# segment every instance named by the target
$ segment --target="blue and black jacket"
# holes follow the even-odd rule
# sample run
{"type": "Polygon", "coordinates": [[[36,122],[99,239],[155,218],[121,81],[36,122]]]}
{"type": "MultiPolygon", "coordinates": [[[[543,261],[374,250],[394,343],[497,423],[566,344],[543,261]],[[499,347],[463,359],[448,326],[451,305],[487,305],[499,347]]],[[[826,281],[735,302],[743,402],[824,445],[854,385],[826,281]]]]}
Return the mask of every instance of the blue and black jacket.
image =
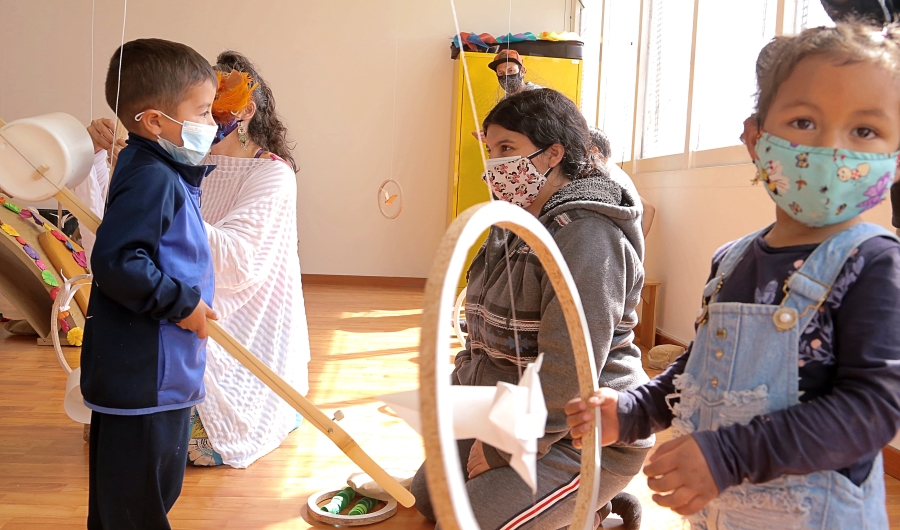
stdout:
{"type": "Polygon", "coordinates": [[[81,388],[86,406],[98,412],[122,415],[139,415],[188,407],[204,401],[205,393],[203,382],[206,360],[206,340],[199,339],[195,333],[179,328],[176,323],[190,315],[202,299],[212,307],[214,288],[214,273],[206,232],[199,209],[201,181],[215,166],[190,166],[175,161],[156,142],[131,134],[126,148],[121,151],[110,186],[107,210],[98,232],[91,259],[93,280],[81,358],[81,388]]]}

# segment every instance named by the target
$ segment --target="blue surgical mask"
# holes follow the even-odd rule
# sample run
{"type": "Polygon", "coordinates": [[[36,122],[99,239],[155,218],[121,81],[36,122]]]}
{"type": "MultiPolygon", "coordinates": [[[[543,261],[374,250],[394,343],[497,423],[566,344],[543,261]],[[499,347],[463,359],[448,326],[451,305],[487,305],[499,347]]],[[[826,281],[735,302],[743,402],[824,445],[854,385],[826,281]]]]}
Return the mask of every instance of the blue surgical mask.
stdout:
{"type": "MultiPolygon", "coordinates": [[[[210,125],[187,121],[181,122],[172,118],[164,113],[160,112],[165,117],[183,126],[181,134],[183,146],[177,146],[164,138],[158,137],[157,143],[178,162],[190,165],[198,165],[208,153],[218,130],[217,125],[210,125]]],[[[145,112],[141,112],[135,116],[135,121],[139,121],[145,112]]]]}
{"type": "Polygon", "coordinates": [[[811,227],[829,226],[851,219],[881,203],[885,198],[894,180],[900,151],[887,154],[861,152],[825,147],[813,147],[796,144],[764,132],[757,142],[756,151],[757,180],[764,183],[768,192],[776,204],[798,222],[811,227]]]}

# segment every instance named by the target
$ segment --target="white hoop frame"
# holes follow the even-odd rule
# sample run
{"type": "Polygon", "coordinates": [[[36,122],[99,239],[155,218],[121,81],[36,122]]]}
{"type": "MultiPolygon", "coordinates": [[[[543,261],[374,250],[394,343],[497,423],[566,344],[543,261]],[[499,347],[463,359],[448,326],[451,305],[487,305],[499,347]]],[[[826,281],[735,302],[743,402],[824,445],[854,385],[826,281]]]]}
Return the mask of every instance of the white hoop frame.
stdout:
{"type": "MultiPolygon", "coordinates": [[[[452,406],[448,401],[451,382],[443,375],[450,343],[445,335],[446,308],[453,307],[457,280],[466,264],[467,252],[485,230],[494,225],[510,230],[526,242],[536,254],[553,286],[563,311],[574,351],[580,395],[585,401],[598,389],[596,365],[586,319],[576,285],[557,245],[547,230],[534,216],[522,209],[500,200],[473,206],[460,214],[447,230],[436,253],[425,290],[420,347],[420,409],[426,457],[425,466],[429,492],[437,519],[444,530],[479,529],[466,490],[452,424],[452,406]]],[[[575,530],[592,530],[600,482],[600,435],[599,408],[594,408],[594,427],[583,438],[580,484],[571,528],[575,530]]]]}
{"type": "Polygon", "coordinates": [[[91,284],[91,275],[89,274],[75,276],[68,280],[60,269],[60,276],[63,278],[64,282],[57,294],[51,314],[51,339],[59,363],[68,376],[73,370],[68,363],[62,351],[61,344],[59,337],[59,314],[60,310],[68,310],[74,296],[78,289],[91,284]]]}

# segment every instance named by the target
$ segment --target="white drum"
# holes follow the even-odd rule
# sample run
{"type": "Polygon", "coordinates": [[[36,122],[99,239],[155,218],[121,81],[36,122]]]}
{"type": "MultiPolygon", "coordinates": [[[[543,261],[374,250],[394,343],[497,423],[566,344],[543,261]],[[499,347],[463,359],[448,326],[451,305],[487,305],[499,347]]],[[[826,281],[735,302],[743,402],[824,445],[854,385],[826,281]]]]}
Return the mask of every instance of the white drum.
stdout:
{"type": "Polygon", "coordinates": [[[53,113],[14,121],[0,128],[0,187],[11,196],[24,201],[37,202],[51,198],[65,187],[72,188],[81,182],[89,174],[93,161],[93,145],[84,125],[71,115],[63,113],[53,113]],[[43,175],[38,172],[39,167],[43,175]]]}

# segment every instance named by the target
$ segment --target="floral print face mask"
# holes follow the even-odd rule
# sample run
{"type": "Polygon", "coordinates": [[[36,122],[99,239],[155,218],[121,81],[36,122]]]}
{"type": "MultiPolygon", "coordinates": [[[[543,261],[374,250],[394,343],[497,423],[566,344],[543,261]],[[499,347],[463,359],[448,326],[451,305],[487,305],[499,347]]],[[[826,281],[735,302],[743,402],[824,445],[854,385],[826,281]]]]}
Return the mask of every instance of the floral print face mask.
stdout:
{"type": "Polygon", "coordinates": [[[883,201],[894,180],[897,169],[899,151],[889,154],[860,152],[826,147],[812,147],[796,144],[764,132],[756,144],[757,159],[755,163],[758,171],[756,181],[764,183],[769,194],[776,204],[798,222],[811,227],[822,227],[846,221],[879,204],[883,201]]]}
{"type": "Polygon", "coordinates": [[[520,156],[491,159],[486,160],[486,170],[482,175],[482,179],[490,188],[495,197],[524,208],[532,204],[543,187],[552,168],[550,168],[543,174],[534,166],[532,159],[545,151],[545,147],[528,156],[520,156]]]}

